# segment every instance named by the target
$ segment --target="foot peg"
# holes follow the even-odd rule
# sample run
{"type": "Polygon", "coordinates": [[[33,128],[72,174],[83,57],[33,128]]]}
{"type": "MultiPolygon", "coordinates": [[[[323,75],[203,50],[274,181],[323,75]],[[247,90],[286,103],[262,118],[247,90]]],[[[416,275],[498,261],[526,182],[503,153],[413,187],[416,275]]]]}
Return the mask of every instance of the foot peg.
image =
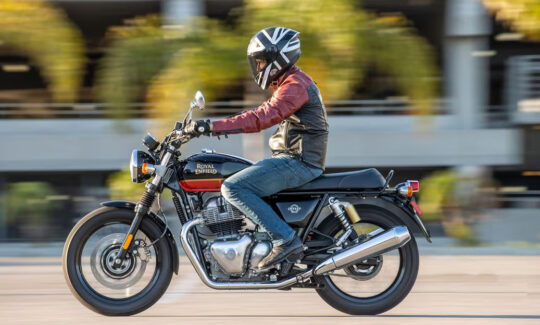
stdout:
{"type": "Polygon", "coordinates": [[[303,253],[294,253],[290,255],[281,263],[280,276],[284,276],[288,275],[292,268],[294,264],[300,262],[304,255],[303,253]]]}
{"type": "Polygon", "coordinates": [[[291,263],[294,264],[299,262],[304,256],[303,252],[298,252],[300,253],[294,253],[286,257],[285,262],[291,263]]]}

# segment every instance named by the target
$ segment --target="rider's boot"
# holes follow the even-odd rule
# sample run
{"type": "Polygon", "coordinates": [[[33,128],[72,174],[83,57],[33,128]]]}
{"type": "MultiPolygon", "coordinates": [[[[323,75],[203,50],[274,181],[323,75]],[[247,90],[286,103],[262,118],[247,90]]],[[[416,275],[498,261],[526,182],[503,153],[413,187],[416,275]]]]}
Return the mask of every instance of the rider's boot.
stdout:
{"type": "Polygon", "coordinates": [[[294,255],[300,255],[303,251],[303,246],[301,241],[297,236],[294,239],[290,241],[279,246],[274,246],[271,252],[263,259],[259,262],[258,267],[260,269],[266,269],[273,265],[274,265],[292,257],[298,257],[294,255]]]}

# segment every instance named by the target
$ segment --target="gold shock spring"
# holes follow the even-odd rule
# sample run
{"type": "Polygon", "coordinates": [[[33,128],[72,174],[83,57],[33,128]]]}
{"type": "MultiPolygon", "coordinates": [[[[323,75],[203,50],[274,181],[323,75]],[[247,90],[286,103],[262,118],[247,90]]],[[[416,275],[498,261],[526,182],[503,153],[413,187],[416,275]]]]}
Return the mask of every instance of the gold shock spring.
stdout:
{"type": "Polygon", "coordinates": [[[358,213],[355,208],[351,203],[347,202],[343,202],[343,206],[352,224],[358,223],[361,219],[358,213]]]}

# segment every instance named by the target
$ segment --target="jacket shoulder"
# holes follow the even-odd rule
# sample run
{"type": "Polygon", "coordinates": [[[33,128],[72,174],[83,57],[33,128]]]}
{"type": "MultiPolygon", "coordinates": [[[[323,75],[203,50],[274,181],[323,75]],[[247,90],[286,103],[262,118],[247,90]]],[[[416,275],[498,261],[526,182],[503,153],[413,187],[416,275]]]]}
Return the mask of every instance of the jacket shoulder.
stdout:
{"type": "Polygon", "coordinates": [[[307,90],[307,89],[313,82],[312,78],[308,75],[299,69],[298,70],[288,76],[287,77],[283,82],[282,86],[288,84],[296,84],[300,85],[307,90]]]}

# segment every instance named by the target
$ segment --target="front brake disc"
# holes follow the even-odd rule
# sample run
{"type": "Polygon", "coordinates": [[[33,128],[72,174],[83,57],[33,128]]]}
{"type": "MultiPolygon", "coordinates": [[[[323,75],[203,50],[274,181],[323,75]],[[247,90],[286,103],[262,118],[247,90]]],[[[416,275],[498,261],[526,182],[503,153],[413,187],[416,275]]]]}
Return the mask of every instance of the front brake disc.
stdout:
{"type": "Polygon", "coordinates": [[[126,258],[118,268],[114,268],[113,266],[117,253],[120,249],[124,239],[125,235],[120,233],[115,233],[101,238],[97,243],[90,256],[90,264],[93,275],[98,282],[109,289],[125,289],[131,287],[139,281],[145,272],[148,259],[137,258],[134,254],[127,254],[126,258]]]}

